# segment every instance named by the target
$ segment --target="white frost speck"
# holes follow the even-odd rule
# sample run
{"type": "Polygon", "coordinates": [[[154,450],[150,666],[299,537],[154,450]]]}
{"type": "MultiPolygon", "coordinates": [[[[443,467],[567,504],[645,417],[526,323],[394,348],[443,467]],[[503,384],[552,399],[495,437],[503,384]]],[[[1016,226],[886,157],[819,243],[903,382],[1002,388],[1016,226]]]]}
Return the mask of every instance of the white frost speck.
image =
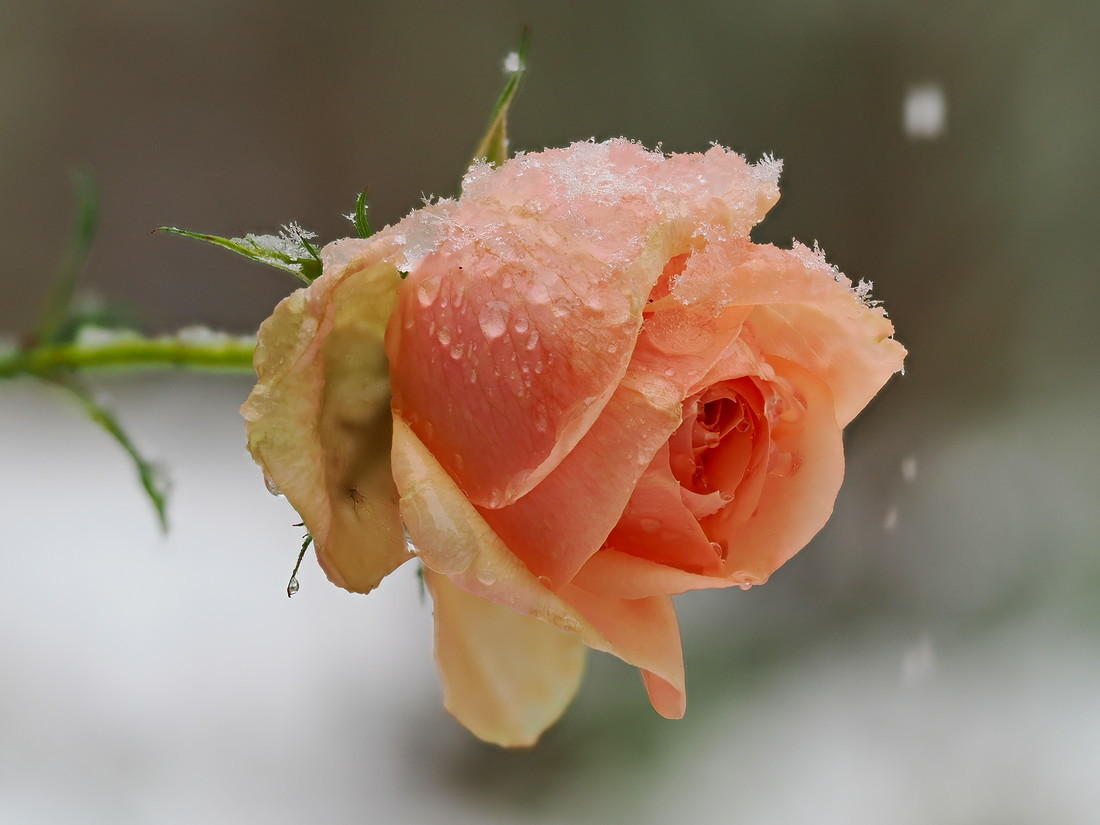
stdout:
{"type": "Polygon", "coordinates": [[[910,455],[903,458],[900,468],[903,479],[907,482],[913,482],[917,476],[917,460],[915,456],[910,455]]]}
{"type": "Polygon", "coordinates": [[[520,57],[518,52],[512,51],[504,58],[503,65],[503,69],[505,73],[512,74],[520,70],[520,57]]]}
{"type": "Polygon", "coordinates": [[[907,137],[914,140],[933,140],[942,136],[946,127],[946,99],[942,86],[932,83],[926,83],[909,87],[905,94],[903,110],[903,128],[907,137]]]}

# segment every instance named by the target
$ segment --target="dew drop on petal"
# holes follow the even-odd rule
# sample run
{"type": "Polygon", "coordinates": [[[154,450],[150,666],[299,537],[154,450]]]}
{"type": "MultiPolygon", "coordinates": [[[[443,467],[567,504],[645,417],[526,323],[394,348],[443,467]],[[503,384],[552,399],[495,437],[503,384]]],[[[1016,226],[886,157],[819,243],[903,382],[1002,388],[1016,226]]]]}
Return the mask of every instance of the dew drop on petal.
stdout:
{"type": "Polygon", "coordinates": [[[500,338],[506,331],[506,314],[509,308],[503,302],[491,301],[481,308],[478,318],[480,327],[484,335],[490,339],[500,338]]]}
{"type": "Polygon", "coordinates": [[[476,573],[477,580],[484,585],[489,586],[494,584],[497,580],[497,575],[495,571],[490,568],[481,568],[476,573]]]}
{"type": "Polygon", "coordinates": [[[442,280],[440,275],[433,275],[420,283],[417,289],[417,295],[419,303],[422,307],[426,308],[432,305],[438,296],[440,291],[442,280]]]}
{"type": "Polygon", "coordinates": [[[269,493],[275,496],[282,496],[283,494],[272,477],[265,471],[263,475],[264,479],[265,485],[269,493]]]}

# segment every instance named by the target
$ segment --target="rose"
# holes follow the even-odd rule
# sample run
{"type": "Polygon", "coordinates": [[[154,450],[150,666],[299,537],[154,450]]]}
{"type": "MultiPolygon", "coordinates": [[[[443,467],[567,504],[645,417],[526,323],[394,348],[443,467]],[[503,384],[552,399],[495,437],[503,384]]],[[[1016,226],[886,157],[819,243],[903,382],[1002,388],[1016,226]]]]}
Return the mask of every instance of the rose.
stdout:
{"type": "Polygon", "coordinates": [[[684,678],[679,635],[670,595],[693,589],[761,584],[819,530],[831,513],[843,472],[841,430],[901,365],[904,353],[882,311],[814,250],[753,244],[747,234],[777,199],[778,162],[767,159],[755,165],[717,146],[703,154],[665,156],[618,140],[578,144],[470,169],[461,199],[430,204],[367,240],[340,240],[323,249],[324,275],[284,301],[261,329],[255,366],[260,380],[245,406],[250,450],[312,530],[321,566],[337,585],[365,593],[408,557],[405,532],[422,563],[435,607],[436,651],[447,708],[476,735],[501,744],[530,744],[561,713],[578,686],[585,645],[610,652],[639,667],[655,709],[669,718],[684,712],[684,678]]]}

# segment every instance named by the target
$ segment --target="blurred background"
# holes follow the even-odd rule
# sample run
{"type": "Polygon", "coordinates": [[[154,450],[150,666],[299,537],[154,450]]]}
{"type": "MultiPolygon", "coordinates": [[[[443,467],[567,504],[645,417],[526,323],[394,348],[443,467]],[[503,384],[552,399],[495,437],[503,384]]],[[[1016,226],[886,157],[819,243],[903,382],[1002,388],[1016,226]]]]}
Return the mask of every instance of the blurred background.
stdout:
{"type": "Polygon", "coordinates": [[[0,333],[12,337],[32,325],[70,231],[72,168],[89,168],[102,186],[102,224],[84,279],[85,293],[123,309],[150,334],[196,323],[250,333],[295,282],[233,255],[149,230],[164,223],[225,235],[272,231],[294,219],[327,239],[347,235],[355,193],[369,186],[375,224],[391,223],[430,194],[451,194],[502,84],[501,60],[531,26],[530,71],[512,114],[513,145],[521,150],[622,135],[679,152],[718,142],[756,159],[766,151],[786,160],[781,201],[755,237],[782,244],[817,241],[847,275],[872,281],[910,352],[906,376],[895,379],[848,432],[849,473],[830,526],[764,587],[680,598],[689,686],[688,717],[673,724],[651,713],[636,672],[595,654],[578,700],[533,752],[505,752],[474,741],[443,712],[431,662],[431,615],[408,568],[367,599],[331,588],[308,562],[293,601],[284,592],[301,536],[287,503],[269,496],[245,450],[237,409],[251,385],[245,378],[186,375],[95,379],[139,445],[166,466],[175,484],[164,538],[122,452],[62,397],[30,381],[0,384],[0,627],[0,822],[39,823],[402,822],[1093,823],[1100,819],[1100,438],[1097,434],[1100,281],[1094,245],[1100,159],[1100,5],[1088,2],[811,2],[420,2],[237,0],[5,0],[0,5],[0,333]]]}

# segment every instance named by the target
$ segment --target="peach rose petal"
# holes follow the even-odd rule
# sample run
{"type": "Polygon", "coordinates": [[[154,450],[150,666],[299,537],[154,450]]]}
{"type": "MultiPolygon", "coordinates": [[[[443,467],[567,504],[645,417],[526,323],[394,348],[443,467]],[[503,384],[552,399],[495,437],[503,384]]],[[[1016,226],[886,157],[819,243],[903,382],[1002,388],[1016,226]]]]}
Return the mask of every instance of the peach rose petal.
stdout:
{"type": "Polygon", "coordinates": [[[628,374],[590,431],[556,469],[535,488],[512,505],[496,510],[478,508],[484,520],[536,576],[544,576],[553,588],[567,583],[603,542],[619,520],[647,464],[679,423],[679,405],[675,394],[664,387],[646,382],[643,393],[634,374],[628,374]],[[587,503],[583,510],[576,507],[578,501],[587,503]]]}
{"type": "Polygon", "coordinates": [[[434,605],[435,651],[447,710],[482,740],[504,746],[532,746],[542,732],[558,719],[577,691],[584,667],[587,648],[579,636],[456,587],[448,578],[429,569],[425,571],[425,580],[434,605]]]}
{"type": "Polygon", "coordinates": [[[767,245],[755,245],[746,240],[711,244],[700,254],[692,256],[672,290],[672,297],[690,307],[710,307],[715,316],[731,306],[751,307],[744,328],[758,351],[799,363],[826,382],[833,396],[840,426],[848,424],[894,373],[900,370],[906,349],[891,337],[894,328],[881,308],[868,305],[860,289],[827,262],[819,252],[796,243],[790,251],[767,245]]]}
{"type": "Polygon", "coordinates": [[[725,588],[738,584],[730,579],[709,575],[690,573],[680,569],[611,549],[602,549],[589,560],[573,580],[572,585],[594,594],[611,598],[632,600],[653,596],[677,594],[695,590],[725,588]]]}
{"type": "Polygon", "coordinates": [[[269,479],[296,508],[313,537],[318,559],[329,578],[337,585],[356,592],[370,592],[383,577],[409,558],[397,509],[395,490],[389,466],[390,418],[387,366],[382,339],[400,280],[396,268],[381,259],[389,250],[384,238],[379,243],[346,242],[325,248],[326,272],[307,290],[299,290],[283,301],[261,328],[255,361],[258,383],[243,406],[249,449],[269,479]]]}
{"type": "Polygon", "coordinates": [[[476,165],[464,180],[462,200],[442,202],[419,210],[393,229],[406,245],[410,273],[386,344],[392,362],[402,366],[394,375],[394,406],[476,505],[503,508],[527,493],[553,470],[591,427],[625,373],[650,291],[668,260],[700,244],[706,234],[746,233],[778,198],[778,164],[770,160],[754,166],[718,146],[703,155],[663,156],[626,141],[586,143],[512,159],[496,170],[476,165]],[[679,248],[668,246],[676,234],[679,248]]]}
{"type": "Polygon", "coordinates": [[[608,537],[607,544],[617,550],[664,564],[673,564],[696,573],[717,573],[721,567],[721,558],[700,526],[698,521],[684,503],[679,481],[673,476],[669,463],[669,448],[667,443],[662,445],[636,486],[619,521],[608,537]]]}
{"type": "Polygon", "coordinates": [[[523,496],[554,469],[590,428],[624,376],[641,322],[642,305],[663,264],[658,254],[646,253],[644,233],[621,245],[624,263],[610,263],[580,234],[568,246],[560,243],[561,226],[543,226],[529,218],[491,213],[475,202],[456,211],[450,236],[409,275],[387,343],[392,362],[403,365],[393,376],[394,406],[477,505],[499,508],[523,496]]]}
{"type": "Polygon", "coordinates": [[[801,366],[778,359],[771,359],[778,380],[787,380],[797,391],[802,409],[796,420],[785,421],[783,412],[770,428],[771,454],[763,466],[750,466],[744,485],[751,485],[755,505],[750,512],[732,505],[702,522],[703,528],[711,538],[727,544],[728,554],[722,574],[740,584],[759,584],[802,548],[824,525],[830,516],[843,478],[844,460],[840,427],[836,421],[832,397],[826,384],[801,366]]]}
{"type": "MultiPolygon", "coordinates": [[[[671,604],[600,597],[567,586],[561,595],[547,588],[503,543],[404,420],[394,417],[393,470],[400,495],[400,512],[424,565],[447,578],[460,589],[578,635],[587,646],[610,653],[668,683],[672,690],[683,692],[683,667],[678,632],[671,604]],[[574,605],[574,601],[593,612],[589,615],[574,605]]],[[[662,701],[667,701],[668,690],[662,693],[662,701]]]]}
{"type": "Polygon", "coordinates": [[[562,598],[578,610],[612,646],[613,651],[634,651],[636,656],[628,660],[619,652],[620,657],[640,668],[652,705],[657,712],[667,718],[678,719],[684,715],[686,704],[685,682],[680,634],[672,600],[665,596],[630,599],[616,598],[593,593],[571,585],[561,591],[562,598]]]}

